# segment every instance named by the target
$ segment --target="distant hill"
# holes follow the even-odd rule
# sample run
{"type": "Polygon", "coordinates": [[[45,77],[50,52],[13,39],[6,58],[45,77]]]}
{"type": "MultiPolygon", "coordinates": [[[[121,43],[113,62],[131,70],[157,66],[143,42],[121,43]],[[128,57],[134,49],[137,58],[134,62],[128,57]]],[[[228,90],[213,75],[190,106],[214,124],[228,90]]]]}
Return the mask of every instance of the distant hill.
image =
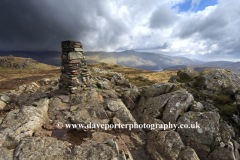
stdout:
{"type": "Polygon", "coordinates": [[[128,50],[130,51],[116,52],[85,52],[85,54],[87,62],[93,63],[100,62],[110,63],[123,65],[129,67],[147,70],[159,70],[164,68],[167,67],[175,65],[188,65],[193,64],[198,65],[196,64],[201,64],[199,61],[190,59],[183,57],[172,57],[164,55],[153,53],[143,52],[139,52],[128,50]]]}
{"type": "MultiPolygon", "coordinates": [[[[201,61],[189,59],[184,57],[172,57],[164,55],[152,53],[143,52],[139,52],[128,50],[130,51],[116,52],[104,52],[100,51],[92,52],[85,52],[85,56],[88,63],[93,63],[102,62],[116,64],[125,65],[123,66],[129,67],[147,70],[158,70],[162,69],[166,67],[177,65],[188,65],[192,64],[197,65],[202,63],[201,61]]],[[[60,66],[61,62],[61,51],[42,51],[37,52],[23,51],[0,51],[0,56],[6,56],[11,55],[21,57],[32,58],[38,61],[39,62],[57,66],[60,66]]]]}

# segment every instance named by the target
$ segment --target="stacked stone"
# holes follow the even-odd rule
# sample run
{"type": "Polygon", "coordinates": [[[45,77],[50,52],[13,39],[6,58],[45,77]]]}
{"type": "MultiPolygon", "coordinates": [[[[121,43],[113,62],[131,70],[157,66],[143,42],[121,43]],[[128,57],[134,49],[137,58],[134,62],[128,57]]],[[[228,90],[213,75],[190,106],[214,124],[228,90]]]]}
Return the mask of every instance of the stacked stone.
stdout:
{"type": "Polygon", "coordinates": [[[87,68],[86,59],[85,61],[84,52],[81,42],[73,41],[68,41],[62,41],[61,45],[62,47],[62,53],[61,57],[62,61],[61,64],[61,68],[62,74],[60,78],[60,88],[66,89],[73,93],[75,93],[82,90],[87,88],[90,87],[90,76],[91,78],[90,72],[87,68]]]}

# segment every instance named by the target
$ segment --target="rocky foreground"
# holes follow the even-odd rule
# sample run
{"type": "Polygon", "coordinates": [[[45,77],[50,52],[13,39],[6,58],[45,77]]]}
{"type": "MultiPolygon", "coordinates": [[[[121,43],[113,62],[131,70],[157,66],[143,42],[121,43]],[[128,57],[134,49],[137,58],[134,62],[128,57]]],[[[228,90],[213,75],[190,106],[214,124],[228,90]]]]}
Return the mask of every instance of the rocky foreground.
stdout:
{"type": "Polygon", "coordinates": [[[93,68],[92,72],[99,73],[103,73],[107,76],[96,76],[91,79],[93,84],[89,90],[85,90],[74,95],[58,89],[59,82],[58,79],[52,80],[46,79],[27,85],[21,86],[15,90],[6,91],[1,94],[0,107],[0,159],[6,160],[17,159],[49,159],[60,159],[119,160],[145,159],[156,160],[168,160],[172,159],[185,160],[239,160],[240,143],[239,134],[240,123],[239,119],[240,91],[240,78],[233,73],[227,70],[205,70],[199,74],[193,70],[189,68],[184,69],[178,72],[178,75],[171,78],[168,83],[157,83],[151,86],[137,87],[133,85],[119,73],[93,68]],[[57,127],[60,122],[64,124],[87,124],[91,123],[100,124],[170,124],[195,124],[199,124],[200,128],[181,128],[173,129],[169,128],[147,129],[134,129],[130,131],[125,129],[84,129],[88,136],[82,139],[81,143],[77,144],[72,141],[65,141],[60,138],[54,138],[52,135],[55,130],[61,130],[57,127]],[[220,102],[223,103],[221,107],[220,102]]]}

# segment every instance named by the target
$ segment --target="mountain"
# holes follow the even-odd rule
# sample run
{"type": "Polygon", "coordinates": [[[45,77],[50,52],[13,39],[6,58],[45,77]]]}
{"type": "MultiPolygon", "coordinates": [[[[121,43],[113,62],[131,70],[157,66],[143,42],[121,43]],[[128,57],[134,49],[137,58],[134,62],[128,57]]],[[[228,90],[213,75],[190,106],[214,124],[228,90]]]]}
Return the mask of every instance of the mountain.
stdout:
{"type": "Polygon", "coordinates": [[[61,58],[60,60],[61,55],[61,51],[0,51],[0,55],[1,57],[6,56],[12,55],[13,56],[18,57],[31,58],[38,61],[38,62],[47,64],[56,66],[60,66],[61,62],[61,58]]]}
{"type": "Polygon", "coordinates": [[[154,53],[142,52],[138,52],[130,50],[126,51],[120,52],[85,52],[85,55],[87,62],[94,63],[101,62],[117,64],[123,65],[129,67],[148,70],[156,70],[163,69],[163,68],[175,65],[184,65],[197,64],[201,64],[199,61],[190,59],[183,57],[172,57],[164,55],[154,53]]]}
{"type": "MultiPolygon", "coordinates": [[[[157,70],[162,69],[166,67],[177,65],[188,65],[192,64],[196,65],[204,63],[203,62],[196,60],[189,59],[184,57],[172,57],[160,54],[144,52],[139,52],[128,50],[129,51],[117,52],[105,52],[101,51],[91,52],[85,52],[85,56],[88,63],[95,63],[102,62],[116,64],[125,65],[123,66],[129,67],[147,70],[157,70]]],[[[40,51],[36,52],[26,51],[0,51],[0,56],[6,56],[11,55],[19,57],[33,58],[39,62],[57,66],[60,66],[61,62],[61,52],[59,51],[40,51]]]]}
{"type": "Polygon", "coordinates": [[[224,67],[231,68],[236,68],[236,67],[240,68],[240,62],[236,62],[224,61],[211,61],[204,64],[205,65],[212,65],[224,67]]]}

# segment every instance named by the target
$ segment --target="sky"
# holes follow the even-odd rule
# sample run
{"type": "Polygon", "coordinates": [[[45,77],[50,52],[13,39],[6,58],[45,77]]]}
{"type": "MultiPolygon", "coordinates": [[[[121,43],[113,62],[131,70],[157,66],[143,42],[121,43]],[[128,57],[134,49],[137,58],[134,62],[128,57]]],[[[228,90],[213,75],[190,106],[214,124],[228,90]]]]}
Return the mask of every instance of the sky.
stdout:
{"type": "Polygon", "coordinates": [[[85,51],[118,51],[131,50],[164,54],[170,56],[183,56],[188,58],[206,61],[240,61],[240,0],[0,0],[0,51],[61,51],[61,41],[68,40],[74,40],[82,42],[85,51]]]}

